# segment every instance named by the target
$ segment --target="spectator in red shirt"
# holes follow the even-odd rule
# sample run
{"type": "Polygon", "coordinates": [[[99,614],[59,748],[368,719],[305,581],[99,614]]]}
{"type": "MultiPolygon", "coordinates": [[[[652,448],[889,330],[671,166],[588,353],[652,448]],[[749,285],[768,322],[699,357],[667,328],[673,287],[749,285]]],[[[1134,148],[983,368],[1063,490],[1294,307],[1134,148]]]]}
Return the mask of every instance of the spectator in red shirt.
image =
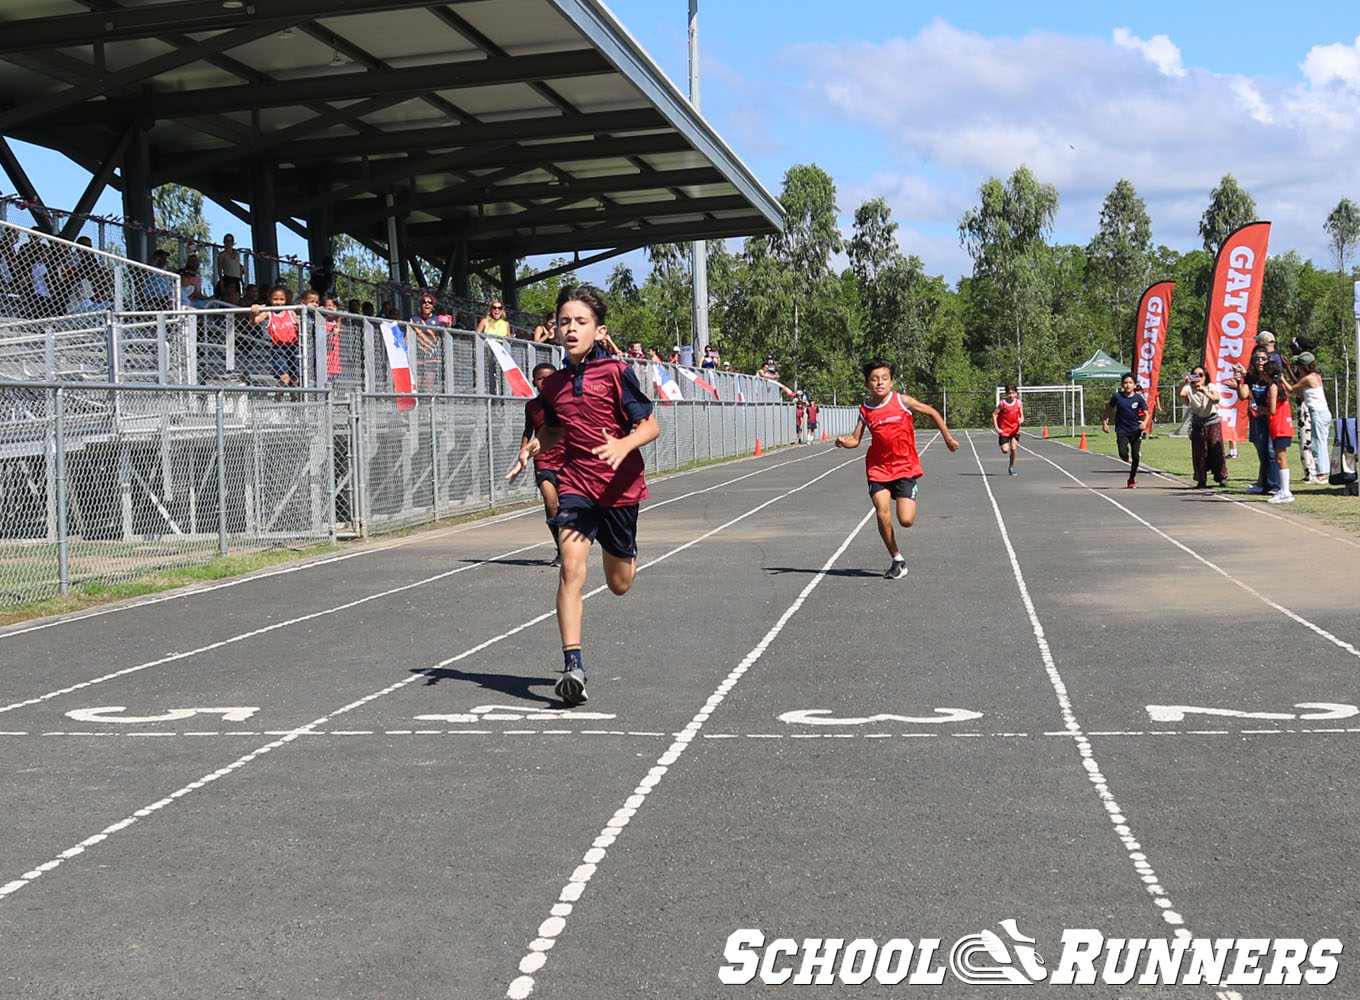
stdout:
{"type": "Polygon", "coordinates": [[[570,707],[587,701],[581,648],[584,592],[590,547],[598,535],[608,587],[620,596],[630,589],[636,573],[636,529],[638,505],[647,495],[641,449],[661,433],[650,402],[629,365],[607,354],[606,302],[599,290],[587,285],[562,288],[557,301],[557,327],[567,357],[563,368],[544,379],[540,391],[544,409],[544,428],[521,451],[505,478],[513,482],[533,456],[562,443],[564,464],[559,474],[558,536],[562,559],[556,603],[565,664],[554,691],[570,707]]]}

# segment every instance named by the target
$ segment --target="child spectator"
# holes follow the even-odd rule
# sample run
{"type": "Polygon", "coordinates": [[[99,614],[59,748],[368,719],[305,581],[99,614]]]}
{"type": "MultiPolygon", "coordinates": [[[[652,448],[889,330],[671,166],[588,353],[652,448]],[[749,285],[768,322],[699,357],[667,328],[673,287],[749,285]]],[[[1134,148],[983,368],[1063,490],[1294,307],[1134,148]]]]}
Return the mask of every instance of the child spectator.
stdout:
{"type": "MultiPolygon", "coordinates": [[[[266,327],[272,345],[271,356],[273,373],[282,386],[295,386],[299,383],[298,330],[296,315],[290,311],[267,311],[257,303],[251,306],[251,321],[266,327]]],[[[269,305],[273,310],[288,306],[288,291],[283,285],[277,285],[271,288],[269,295],[269,305]]]]}
{"type": "Polygon", "coordinates": [[[891,557],[890,566],[884,574],[885,579],[901,579],[907,575],[907,566],[895,540],[892,505],[895,499],[897,522],[906,529],[914,524],[917,510],[918,480],[923,473],[916,446],[914,432],[914,414],[931,418],[952,453],[960,446],[952,436],[942,416],[934,408],[911,397],[893,392],[895,368],[886,360],[874,359],[862,367],[870,399],[859,408],[860,418],[854,433],[835,438],[835,447],[857,449],[866,428],[871,432],[871,441],[866,458],[866,473],[871,501],[876,511],[879,533],[891,557]]]}
{"type": "Polygon", "coordinates": [[[326,369],[328,381],[333,379],[342,373],[341,346],[338,311],[338,300],[334,294],[327,294],[323,301],[325,334],[326,338],[326,369]]]}
{"type": "Polygon", "coordinates": [[[1293,441],[1294,427],[1289,393],[1283,378],[1283,367],[1279,362],[1271,360],[1263,368],[1268,382],[1266,406],[1270,444],[1278,470],[1280,488],[1268,499],[1269,503],[1292,503],[1295,499],[1290,489],[1290,470],[1288,466],[1288,450],[1293,441]]]}
{"type": "Polygon", "coordinates": [[[808,443],[813,443],[816,439],[816,433],[818,426],[818,407],[814,399],[808,397],[806,412],[809,433],[808,436],[808,443]]]}
{"type": "Polygon", "coordinates": [[[557,326],[567,355],[564,367],[545,378],[539,390],[544,409],[544,427],[537,437],[524,446],[505,478],[512,482],[535,456],[561,442],[563,451],[557,523],[562,561],[556,603],[565,664],[554,691],[570,707],[587,701],[582,653],[583,596],[590,547],[599,536],[607,585],[618,596],[628,592],[636,573],[636,527],[639,501],[648,497],[640,448],[659,437],[659,427],[651,404],[628,365],[610,357],[605,350],[607,306],[599,290],[587,285],[562,288],[557,300],[557,326]]]}

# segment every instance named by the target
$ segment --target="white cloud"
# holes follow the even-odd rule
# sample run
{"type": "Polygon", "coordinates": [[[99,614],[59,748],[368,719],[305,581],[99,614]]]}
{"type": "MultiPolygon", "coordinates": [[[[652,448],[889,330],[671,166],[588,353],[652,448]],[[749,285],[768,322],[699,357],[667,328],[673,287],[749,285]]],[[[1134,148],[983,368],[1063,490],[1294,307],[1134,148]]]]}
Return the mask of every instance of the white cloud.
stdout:
{"type": "MultiPolygon", "coordinates": [[[[786,113],[817,141],[817,156],[839,184],[846,218],[863,198],[885,196],[901,223],[942,242],[951,236],[962,214],[975,205],[978,186],[990,177],[1006,177],[1023,163],[1061,193],[1056,239],[1085,244],[1094,232],[1102,200],[1120,178],[1129,179],[1148,204],[1155,241],[1184,250],[1199,246],[1198,222],[1213,187],[1229,172],[1254,196],[1262,217],[1274,221],[1272,248],[1294,248],[1320,262],[1327,260],[1322,220],[1343,195],[1360,200],[1360,120],[1353,95],[1360,90],[1360,44],[1319,46],[1306,54],[1295,80],[1220,73],[1182,64],[1179,49],[1164,35],[1145,41],[1122,29],[1108,39],[1035,32],[1019,38],[989,38],[937,20],[910,38],[871,43],[799,45],[782,52],[786,113]]],[[[927,259],[927,270],[939,271],[940,264],[927,259]]]]}
{"type": "Polygon", "coordinates": [[[1187,74],[1182,64],[1180,50],[1164,33],[1145,41],[1134,35],[1126,28],[1116,28],[1113,33],[1113,43],[1120,48],[1139,52],[1157,67],[1162,74],[1171,77],[1182,77],[1187,74]]]}

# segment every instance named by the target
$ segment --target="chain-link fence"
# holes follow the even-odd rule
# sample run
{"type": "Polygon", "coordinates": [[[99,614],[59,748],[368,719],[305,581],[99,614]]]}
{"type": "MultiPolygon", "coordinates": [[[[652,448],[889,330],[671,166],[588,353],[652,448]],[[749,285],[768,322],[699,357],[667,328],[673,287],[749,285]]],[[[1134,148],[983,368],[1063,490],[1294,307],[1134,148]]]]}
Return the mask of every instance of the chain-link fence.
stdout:
{"type": "MultiPolygon", "coordinates": [[[[135,580],[165,569],[203,564],[215,557],[349,535],[375,533],[531,500],[538,496],[530,474],[509,485],[503,479],[520,446],[525,400],[497,395],[353,393],[343,398],[333,389],[169,386],[0,380],[0,606],[40,600],[98,584],[135,580]]],[[[642,451],[651,473],[751,453],[758,438],[766,448],[795,442],[794,410],[789,404],[662,400],[656,407],[663,434],[642,451]]],[[[852,407],[822,407],[821,426],[831,435],[850,432],[858,415],[852,407]]]]}
{"type": "Polygon", "coordinates": [[[331,397],[325,392],[298,392],[290,398],[248,390],[62,384],[35,382],[0,382],[0,605],[36,600],[65,593],[89,581],[109,583],[139,578],[159,569],[199,564],[222,554],[332,537],[335,519],[332,509],[331,397]]]}

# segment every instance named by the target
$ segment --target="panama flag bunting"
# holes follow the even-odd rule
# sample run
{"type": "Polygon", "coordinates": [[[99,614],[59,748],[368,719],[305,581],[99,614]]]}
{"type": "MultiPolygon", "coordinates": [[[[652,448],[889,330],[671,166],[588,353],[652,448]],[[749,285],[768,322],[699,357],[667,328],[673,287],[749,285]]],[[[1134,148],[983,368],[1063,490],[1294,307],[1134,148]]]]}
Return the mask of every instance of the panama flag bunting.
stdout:
{"type": "Polygon", "coordinates": [[[514,395],[523,398],[532,398],[535,393],[523,371],[519,367],[504,344],[495,339],[487,338],[485,342],[495,357],[514,395]]]}
{"type": "Polygon", "coordinates": [[[682,367],[678,369],[681,375],[687,378],[690,382],[712,395],[714,399],[719,399],[719,393],[717,389],[694,373],[686,368],[682,367]]]}
{"type": "Polygon", "coordinates": [[[740,374],[736,376],[737,400],[740,404],[745,402],[744,385],[744,377],[740,374]]]}
{"type": "MultiPolygon", "coordinates": [[[[410,394],[413,390],[413,386],[408,351],[404,332],[398,323],[385,321],[380,324],[381,333],[392,375],[393,391],[399,394],[410,394]]],[[[416,399],[400,399],[397,404],[398,410],[407,411],[418,405],[416,399]]]]}
{"type": "Polygon", "coordinates": [[[684,396],[678,384],[672,376],[658,365],[652,364],[653,380],[659,395],[667,400],[683,400],[684,396]]]}
{"type": "MultiPolygon", "coordinates": [[[[1207,312],[1204,363],[1212,381],[1218,383],[1235,375],[1234,363],[1248,367],[1253,340],[1256,335],[1266,262],[1270,222],[1259,221],[1240,227],[1225,239],[1216,256],[1207,312]]],[[[1249,423],[1248,401],[1238,399],[1235,393],[1223,392],[1220,396],[1220,416],[1224,441],[1245,442],[1249,423]]]]}
{"type": "Polygon", "coordinates": [[[775,382],[784,394],[792,398],[796,395],[790,388],[781,382],[775,382]]]}

